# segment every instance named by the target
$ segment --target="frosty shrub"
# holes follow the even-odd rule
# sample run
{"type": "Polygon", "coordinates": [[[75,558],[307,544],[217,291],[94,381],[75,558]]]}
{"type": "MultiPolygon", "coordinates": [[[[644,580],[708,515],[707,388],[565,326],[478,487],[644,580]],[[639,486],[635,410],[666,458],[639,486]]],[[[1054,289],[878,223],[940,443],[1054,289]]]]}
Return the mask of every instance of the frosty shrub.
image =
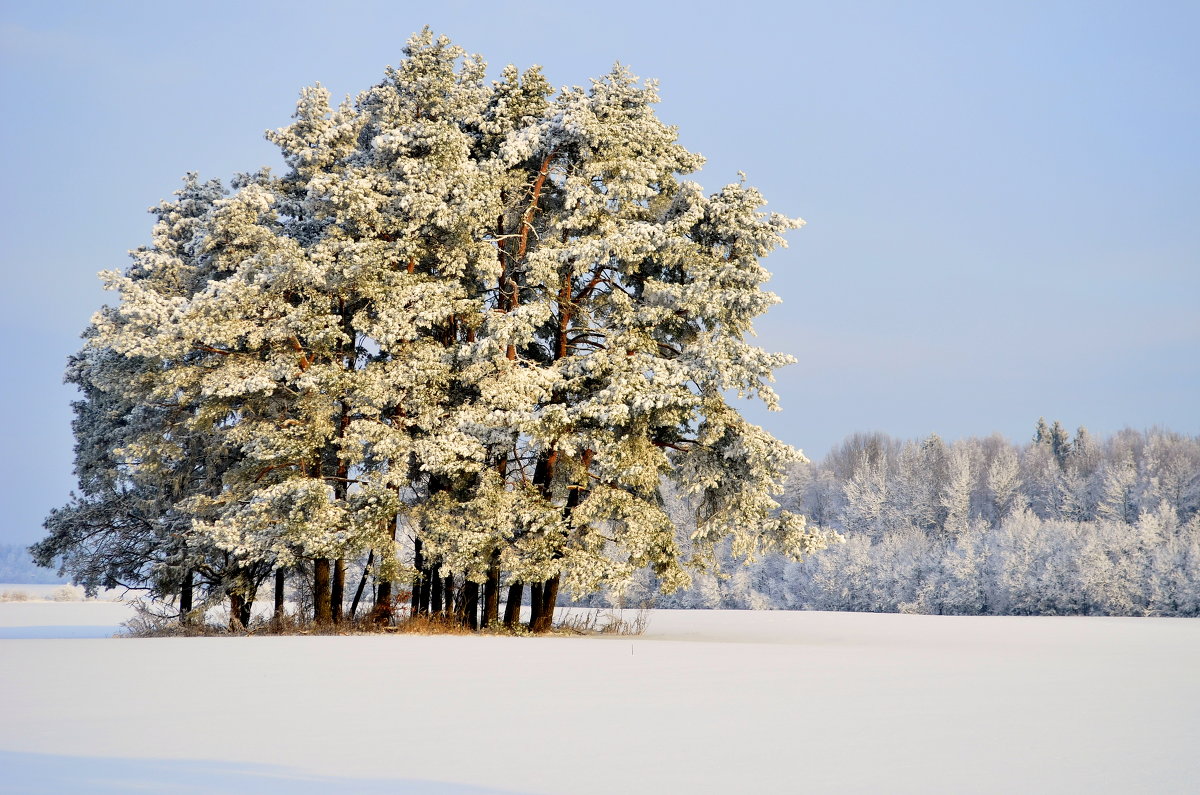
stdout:
{"type": "Polygon", "coordinates": [[[82,589],[72,586],[65,586],[55,590],[51,597],[53,601],[59,602],[82,601],[84,598],[84,593],[82,589]]]}

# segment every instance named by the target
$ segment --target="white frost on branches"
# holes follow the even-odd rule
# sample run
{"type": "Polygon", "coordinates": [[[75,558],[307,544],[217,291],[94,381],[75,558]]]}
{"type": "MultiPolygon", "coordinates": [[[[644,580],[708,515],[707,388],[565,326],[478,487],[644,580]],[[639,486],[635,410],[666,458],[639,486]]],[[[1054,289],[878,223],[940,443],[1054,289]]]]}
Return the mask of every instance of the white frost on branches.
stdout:
{"type": "Polygon", "coordinates": [[[786,468],[802,456],[738,415],[728,396],[754,396],[777,410],[772,371],[793,361],[749,344],[754,319],[780,299],[761,288],[770,276],[760,263],[801,221],[762,211],[763,196],[741,182],[709,196],[683,177],[703,164],[655,114],[656,87],[619,66],[601,78],[554,95],[537,67],[486,84],[484,62],[426,30],[409,40],[405,60],[374,87],[334,108],[321,85],[303,90],[291,125],[269,133],[289,171],[240,175],[231,194],[189,178],[178,202],[161,206],[153,247],[136,252],[133,268],[103,275],[121,301],[97,314],[72,376],[87,391],[76,433],[93,434],[99,404],[112,431],[102,442],[109,479],[154,495],[148,526],[170,521],[188,557],[173,566],[212,567],[218,557],[241,572],[378,550],[391,577],[402,573],[393,532],[399,520],[441,568],[481,582],[496,561],[514,582],[561,578],[576,594],[628,583],[641,568],[652,568],[666,590],[684,586],[726,536],[739,556],[809,553],[835,537],[776,504],[786,468]],[[661,494],[667,480],[696,505],[695,532],[683,549],[661,494]]]}

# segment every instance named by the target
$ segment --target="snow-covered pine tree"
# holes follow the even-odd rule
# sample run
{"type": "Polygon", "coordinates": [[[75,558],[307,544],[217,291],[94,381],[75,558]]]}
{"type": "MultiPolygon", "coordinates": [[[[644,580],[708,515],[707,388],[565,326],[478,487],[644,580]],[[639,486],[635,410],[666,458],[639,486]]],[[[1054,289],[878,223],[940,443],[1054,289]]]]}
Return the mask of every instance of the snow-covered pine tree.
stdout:
{"type": "MultiPolygon", "coordinates": [[[[524,505],[543,507],[520,528],[505,563],[532,586],[533,627],[545,629],[562,579],[577,593],[628,580],[641,567],[650,566],[668,590],[688,581],[672,525],[658,494],[662,477],[677,476],[685,493],[700,496],[701,516],[692,546],[696,564],[705,563],[716,540],[732,532],[738,555],[753,555],[760,546],[799,553],[823,544],[823,537],[786,512],[778,515],[769,493],[779,490],[785,466],[796,454],[746,422],[724,400],[727,389],[759,396],[774,408],[777,401],[766,382],[787,357],[767,355],[744,341],[752,319],[777,300],[759,287],[768,276],[757,260],[782,243],[781,233],[796,222],[760,212],[761,195],[739,184],[710,197],[678,178],[702,162],[677,144],[675,131],[654,117],[655,90],[619,66],[586,90],[576,87],[557,96],[541,121],[509,137],[501,151],[528,169],[527,208],[517,216],[516,245],[501,252],[517,303],[543,318],[515,347],[517,361],[543,371],[550,393],[518,427],[534,495],[524,505]]],[[[487,321],[480,337],[495,337],[487,321]]]]}
{"type": "Polygon", "coordinates": [[[657,89],[619,66],[590,86],[553,94],[538,70],[505,69],[498,83],[485,86],[483,62],[426,30],[410,39],[403,61],[380,84],[334,109],[321,86],[303,91],[292,126],[267,134],[281,149],[289,171],[240,176],[230,197],[211,196],[186,242],[190,263],[174,288],[147,284],[138,268],[108,277],[123,303],[99,316],[90,350],[143,372],[115,392],[123,403],[103,411],[119,420],[176,405],[169,433],[142,433],[123,466],[174,513],[185,537],[255,575],[223,586],[243,616],[265,571],[312,568],[315,620],[338,620],[346,562],[370,549],[381,603],[410,561],[416,611],[456,612],[467,623],[486,622],[497,621],[501,580],[510,582],[508,624],[526,585],[530,586],[533,630],[547,629],[561,582],[577,593],[626,582],[647,566],[668,590],[688,582],[687,565],[703,567],[726,535],[743,558],[770,550],[796,555],[819,548],[831,538],[775,504],[787,465],[800,455],[739,416],[727,397],[751,395],[779,407],[768,382],[789,357],[766,353],[746,342],[753,319],[778,300],[760,287],[769,276],[759,263],[799,222],[762,211],[763,198],[742,183],[708,196],[682,177],[702,164],[653,113],[657,89]],[[699,510],[686,560],[658,489],[670,477],[699,510]],[[163,492],[158,460],[182,469],[206,461],[204,488],[163,492]],[[401,523],[412,540],[394,539],[401,523]]]}
{"type": "Polygon", "coordinates": [[[1009,514],[1021,510],[1025,505],[1025,499],[1021,489],[1020,464],[1017,452],[1010,446],[1006,445],[999,448],[994,455],[988,467],[986,477],[987,503],[988,507],[987,518],[993,523],[997,523],[1009,514]]]}
{"type": "Polygon", "coordinates": [[[185,621],[193,605],[193,589],[199,586],[204,602],[230,598],[232,622],[248,621],[251,596],[269,571],[260,561],[241,559],[218,546],[208,534],[197,531],[185,506],[188,500],[220,493],[224,474],[242,454],[205,428],[202,401],[173,387],[165,375],[187,365],[196,351],[158,348],[150,340],[176,307],[184,304],[216,274],[198,252],[208,214],[225,193],[218,182],[202,183],[189,174],[175,201],[164,202],[151,210],[157,216],[152,245],[133,252],[134,263],[125,274],[107,273],[110,285],[122,291],[123,303],[100,311],[86,333],[84,348],[71,359],[66,380],[80,388],[83,398],[75,403],[76,467],[81,493],[47,519],[48,536],[31,549],[44,566],[58,561],[63,572],[90,590],[99,587],[145,588],[158,597],[178,596],[178,612],[185,621]]]}

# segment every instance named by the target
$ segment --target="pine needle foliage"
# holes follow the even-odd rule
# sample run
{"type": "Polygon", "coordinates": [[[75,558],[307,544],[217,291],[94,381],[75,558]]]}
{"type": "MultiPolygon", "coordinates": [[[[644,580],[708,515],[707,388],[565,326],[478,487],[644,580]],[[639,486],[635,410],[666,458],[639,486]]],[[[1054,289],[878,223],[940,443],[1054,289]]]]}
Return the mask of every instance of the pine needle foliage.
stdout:
{"type": "Polygon", "coordinates": [[[740,556],[811,553],[831,538],[774,502],[786,469],[800,454],[742,418],[730,400],[750,395],[777,409],[772,373],[792,360],[749,344],[753,320],[776,302],[761,262],[802,221],[763,211],[763,196],[742,181],[708,195],[685,177],[703,164],[654,113],[658,88],[619,65],[587,86],[553,91],[538,68],[508,68],[488,83],[483,61],[427,29],[409,39],[404,60],[372,88],[334,107],[321,85],[303,90],[291,125],[267,133],[287,164],[280,177],[267,170],[237,176],[228,189],[190,176],[175,200],[158,207],[154,244],[135,253],[132,267],[102,275],[120,301],[96,314],[67,376],[82,389],[75,425],[81,493],[46,520],[50,535],[32,549],[86,586],[141,586],[192,611],[193,582],[202,602],[230,598],[241,617],[273,570],[308,579],[317,622],[341,619],[347,564],[367,558],[375,603],[389,608],[393,583],[412,587],[411,612],[455,615],[472,627],[498,621],[501,584],[518,602],[529,585],[533,630],[546,630],[561,585],[578,595],[621,584],[648,567],[667,591],[684,587],[726,537],[740,556]],[[685,555],[659,492],[667,480],[699,506],[685,555]]]}

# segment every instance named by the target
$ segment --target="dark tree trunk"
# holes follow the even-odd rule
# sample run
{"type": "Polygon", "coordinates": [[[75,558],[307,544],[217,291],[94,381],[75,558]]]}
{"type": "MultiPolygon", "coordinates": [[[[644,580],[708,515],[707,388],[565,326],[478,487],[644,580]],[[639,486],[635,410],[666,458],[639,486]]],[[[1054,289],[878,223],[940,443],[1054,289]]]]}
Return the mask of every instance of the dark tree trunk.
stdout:
{"type": "Polygon", "coordinates": [[[181,623],[186,625],[191,623],[190,613],[193,608],[193,584],[194,572],[190,569],[185,572],[181,586],[179,603],[181,623]]]}
{"type": "Polygon", "coordinates": [[[431,607],[432,591],[434,578],[427,563],[426,568],[421,570],[419,594],[420,592],[419,613],[424,615],[429,614],[431,607]]]}
{"type": "Polygon", "coordinates": [[[549,490],[553,479],[557,458],[557,451],[552,449],[538,457],[535,467],[533,478],[533,484],[539,488],[548,498],[549,490]]]}
{"type": "MultiPolygon", "coordinates": [[[[559,452],[552,448],[539,455],[535,468],[533,479],[534,485],[538,487],[546,498],[550,497],[559,452]]],[[[543,632],[542,628],[545,623],[543,619],[545,582],[537,582],[530,585],[530,615],[528,627],[531,632],[543,632]]],[[[568,311],[564,303],[561,308],[564,313],[568,311]]],[[[558,396],[554,402],[559,402],[558,396]]]]}
{"type": "Polygon", "coordinates": [[[467,627],[473,630],[479,630],[479,584],[468,579],[463,583],[462,592],[463,614],[465,618],[465,623],[467,627]]]}
{"type": "MultiPolygon", "coordinates": [[[[373,593],[374,603],[372,613],[372,621],[381,626],[387,626],[391,624],[395,606],[392,600],[392,582],[381,578],[378,572],[374,578],[377,586],[373,593]]],[[[398,514],[392,517],[389,522],[389,536],[391,541],[395,542],[398,518],[398,514]]],[[[385,550],[381,550],[381,564],[385,555],[395,555],[395,549],[394,544],[385,544],[385,550]]],[[[399,488],[395,487],[398,495],[399,488]]],[[[380,569],[387,569],[381,565],[380,569]]]]}
{"type": "Polygon", "coordinates": [[[500,575],[499,550],[494,550],[491,556],[487,573],[487,578],[484,585],[483,599],[484,603],[482,625],[485,629],[499,620],[499,581],[500,575]]]}
{"type": "Polygon", "coordinates": [[[523,596],[524,585],[518,582],[514,582],[509,586],[503,621],[504,626],[510,629],[514,627],[519,621],[521,604],[523,596]]]}
{"type": "MultiPolygon", "coordinates": [[[[537,633],[549,632],[552,627],[561,579],[561,574],[556,574],[544,582],[542,589],[542,603],[537,612],[537,620],[531,619],[530,630],[537,633]]],[[[580,503],[587,488],[587,478],[585,474],[583,484],[575,486],[569,491],[564,509],[564,518],[570,528],[572,521],[572,512],[580,503]]],[[[585,472],[589,469],[594,452],[588,449],[583,452],[581,460],[585,472]]]]}
{"type": "Polygon", "coordinates": [[[248,623],[248,617],[243,620],[244,608],[246,601],[241,593],[235,592],[228,592],[230,606],[229,609],[229,631],[234,632],[239,631],[245,627],[248,623]]]}
{"type": "Polygon", "coordinates": [[[536,631],[540,618],[543,605],[543,583],[540,582],[530,583],[530,615],[528,625],[529,631],[536,631]]]}
{"type": "Polygon", "coordinates": [[[390,625],[393,613],[392,596],[392,583],[388,581],[380,581],[377,586],[373,614],[373,620],[377,625],[384,626],[390,625]]]}
{"type": "Polygon", "coordinates": [[[343,615],[344,594],[345,588],[345,563],[344,558],[339,558],[334,562],[334,567],[331,588],[331,597],[332,619],[334,623],[339,623],[343,615]]]}
{"type": "Polygon", "coordinates": [[[251,621],[252,613],[253,599],[243,599],[239,611],[239,621],[243,627],[248,627],[251,621]]]}
{"type": "Polygon", "coordinates": [[[410,613],[414,616],[424,612],[422,605],[424,599],[423,594],[428,592],[427,577],[424,570],[423,542],[419,538],[414,540],[414,567],[417,573],[413,581],[410,613]]]}
{"type": "Polygon", "coordinates": [[[285,592],[286,570],[282,567],[278,567],[275,572],[274,593],[274,605],[273,622],[277,628],[282,622],[284,615],[285,592]]]}
{"type": "Polygon", "coordinates": [[[329,558],[318,558],[314,562],[313,598],[314,602],[314,622],[320,625],[332,623],[333,618],[332,613],[330,581],[330,573],[331,564],[329,558]]]}
{"type": "Polygon", "coordinates": [[[560,575],[556,575],[550,579],[546,581],[542,589],[542,603],[536,622],[531,621],[530,631],[541,633],[549,631],[552,627],[554,614],[560,582],[560,575]]]}
{"type": "Polygon", "coordinates": [[[355,617],[356,611],[361,599],[371,567],[373,561],[374,553],[371,549],[366,563],[357,589],[353,598],[350,610],[349,617],[352,622],[355,617]]]}

